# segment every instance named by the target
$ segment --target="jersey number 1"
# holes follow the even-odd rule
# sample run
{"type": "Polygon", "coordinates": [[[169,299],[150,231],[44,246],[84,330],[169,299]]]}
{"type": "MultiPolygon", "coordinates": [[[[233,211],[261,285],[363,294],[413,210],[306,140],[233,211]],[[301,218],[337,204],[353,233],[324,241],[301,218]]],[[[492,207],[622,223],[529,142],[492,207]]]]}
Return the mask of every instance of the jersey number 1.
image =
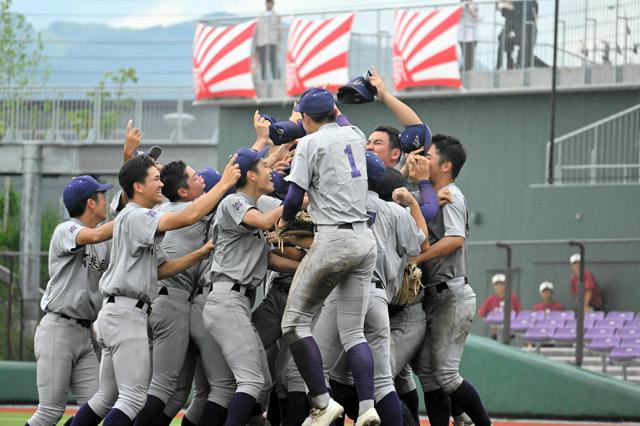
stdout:
{"type": "Polygon", "coordinates": [[[348,158],[351,168],[351,174],[352,178],[360,177],[361,173],[357,168],[353,154],[352,148],[350,144],[347,144],[344,150],[344,151],[348,158]]]}

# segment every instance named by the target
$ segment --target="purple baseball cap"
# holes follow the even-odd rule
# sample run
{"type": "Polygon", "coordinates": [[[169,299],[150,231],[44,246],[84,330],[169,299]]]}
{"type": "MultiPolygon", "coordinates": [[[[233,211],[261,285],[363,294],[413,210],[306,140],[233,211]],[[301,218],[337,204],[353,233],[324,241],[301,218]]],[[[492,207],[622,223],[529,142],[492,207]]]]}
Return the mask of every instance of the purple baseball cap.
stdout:
{"type": "Polygon", "coordinates": [[[267,147],[260,151],[245,147],[243,147],[234,152],[237,156],[235,162],[240,167],[241,175],[245,175],[250,169],[252,164],[257,160],[264,157],[268,154],[269,148],[267,147]]]}
{"type": "Polygon", "coordinates": [[[134,158],[135,157],[146,155],[152,158],[157,161],[162,152],[162,149],[158,146],[152,146],[150,150],[148,151],[137,150],[134,154],[134,158]]]}
{"type": "Polygon", "coordinates": [[[428,149],[431,141],[431,132],[429,128],[426,124],[419,124],[405,127],[405,128],[400,134],[401,146],[401,150],[406,153],[409,153],[423,147],[425,154],[428,149]]]}
{"type": "Polygon", "coordinates": [[[290,182],[285,180],[285,174],[281,172],[277,171],[272,171],[271,175],[274,188],[274,192],[277,197],[283,200],[285,199],[289,188],[290,182]]]}
{"type": "Polygon", "coordinates": [[[366,158],[367,174],[368,180],[372,181],[376,183],[380,183],[383,179],[385,174],[385,166],[383,161],[378,155],[370,151],[366,151],[366,158]]]}
{"type": "Polygon", "coordinates": [[[301,95],[299,103],[301,113],[312,114],[327,114],[335,109],[335,103],[332,95],[328,90],[319,88],[310,88],[301,95]]]}
{"type": "Polygon", "coordinates": [[[72,178],[65,187],[63,193],[63,200],[65,207],[69,208],[85,200],[95,193],[100,192],[104,192],[112,188],[113,184],[102,184],[95,180],[92,176],[86,175],[83,175],[72,178]]]}

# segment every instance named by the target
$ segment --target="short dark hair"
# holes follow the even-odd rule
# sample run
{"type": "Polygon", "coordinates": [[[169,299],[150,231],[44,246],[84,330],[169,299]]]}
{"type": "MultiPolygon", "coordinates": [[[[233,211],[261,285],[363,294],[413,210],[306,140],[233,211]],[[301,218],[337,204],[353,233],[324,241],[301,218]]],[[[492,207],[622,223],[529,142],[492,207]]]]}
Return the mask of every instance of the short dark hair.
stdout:
{"type": "Polygon", "coordinates": [[[162,189],[163,194],[170,202],[175,202],[181,200],[178,194],[178,190],[182,188],[188,188],[188,177],[186,173],[186,168],[187,166],[185,162],[181,160],[177,160],[165,164],[160,172],[160,178],[164,185],[162,189]]]}
{"type": "Polygon", "coordinates": [[[317,123],[322,124],[330,123],[335,122],[337,118],[337,114],[335,110],[328,113],[316,114],[302,113],[302,115],[306,115],[310,117],[311,120],[317,123]]]}
{"type": "Polygon", "coordinates": [[[91,194],[91,195],[84,199],[67,208],[68,213],[71,218],[76,218],[82,216],[86,209],[86,204],[89,199],[92,199],[97,202],[99,196],[99,192],[95,192],[91,194]]]}
{"type": "Polygon", "coordinates": [[[151,167],[155,167],[155,161],[147,155],[143,155],[132,158],[124,163],[119,172],[118,179],[120,185],[127,196],[131,200],[134,195],[134,188],[133,190],[134,183],[144,183],[148,173],[148,169],[151,167]]]}
{"type": "Polygon", "coordinates": [[[436,147],[442,163],[449,160],[452,164],[452,176],[455,180],[459,174],[466,160],[466,150],[459,140],[452,136],[441,134],[437,134],[432,137],[431,143],[436,147]]]}
{"type": "Polygon", "coordinates": [[[383,132],[387,134],[389,138],[389,143],[390,149],[401,149],[400,131],[394,127],[386,125],[379,125],[372,131],[374,132],[378,131],[383,132]]]}
{"type": "MultiPolygon", "coordinates": [[[[239,179],[236,184],[236,188],[240,188],[245,186],[248,182],[247,177],[247,173],[243,173],[239,179]]],[[[257,158],[251,165],[248,171],[246,172],[251,171],[256,172],[258,163],[264,160],[261,158],[257,158]]]]}
{"type": "Polygon", "coordinates": [[[405,178],[402,173],[397,170],[393,168],[386,168],[385,173],[383,179],[378,186],[377,191],[376,191],[381,199],[385,201],[393,201],[392,196],[394,190],[398,188],[405,187],[407,186],[407,182],[405,178]]]}

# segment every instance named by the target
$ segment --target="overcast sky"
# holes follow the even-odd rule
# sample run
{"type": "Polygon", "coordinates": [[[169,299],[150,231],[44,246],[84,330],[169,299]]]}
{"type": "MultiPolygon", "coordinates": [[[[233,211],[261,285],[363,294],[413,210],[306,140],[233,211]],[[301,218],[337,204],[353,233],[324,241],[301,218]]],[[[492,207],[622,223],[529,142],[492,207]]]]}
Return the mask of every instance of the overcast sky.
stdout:
{"type": "MultiPolygon", "coordinates": [[[[161,25],[168,25],[196,19],[205,14],[217,12],[225,12],[243,15],[254,15],[264,10],[264,2],[257,0],[61,0],[14,0],[12,10],[25,14],[34,27],[39,30],[45,29],[52,21],[61,21],[87,23],[103,23],[114,27],[145,28],[161,25]]],[[[322,0],[322,7],[308,7],[309,3],[297,0],[276,0],[276,10],[280,13],[320,12],[332,9],[337,10],[355,9],[386,6],[391,7],[398,4],[415,5],[419,4],[424,6],[455,2],[456,0],[399,1],[361,0],[322,0]]]]}

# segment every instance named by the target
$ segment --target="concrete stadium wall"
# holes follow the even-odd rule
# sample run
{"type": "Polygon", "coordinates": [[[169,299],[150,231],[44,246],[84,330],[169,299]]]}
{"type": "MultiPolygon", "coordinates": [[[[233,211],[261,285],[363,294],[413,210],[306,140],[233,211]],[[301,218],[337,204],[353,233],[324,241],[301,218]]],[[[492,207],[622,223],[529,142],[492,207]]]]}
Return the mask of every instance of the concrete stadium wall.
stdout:
{"type": "MultiPolygon", "coordinates": [[[[430,126],[433,133],[449,133],[458,137],[467,147],[468,158],[458,182],[466,196],[475,222],[471,224],[471,241],[612,238],[640,237],[640,222],[637,218],[640,205],[640,185],[618,185],[555,187],[539,186],[545,182],[545,148],[549,135],[549,93],[446,96],[406,100],[430,126]]],[[[640,309],[640,299],[636,277],[640,275],[640,245],[604,245],[587,247],[588,266],[592,269],[602,288],[607,309],[640,309]]],[[[568,258],[576,249],[546,246],[542,247],[518,247],[514,249],[515,289],[526,308],[538,300],[537,285],[544,280],[555,281],[557,299],[569,307],[574,305],[568,289],[569,271],[568,258]]],[[[558,94],[556,135],[562,135],[639,103],[640,90],[614,90],[564,91],[558,94]]],[[[250,125],[256,106],[221,107],[220,123],[219,158],[226,158],[236,147],[253,143],[255,136],[250,125]]],[[[472,247],[469,262],[471,283],[478,295],[478,304],[493,291],[489,281],[490,276],[504,267],[504,252],[494,248],[472,247]]],[[[366,134],[378,124],[397,124],[393,116],[377,101],[365,106],[345,105],[343,111],[354,125],[358,125],[366,134]]],[[[258,106],[262,111],[283,119],[288,116],[291,105],[274,104],[258,106]]],[[[473,331],[482,332],[482,326],[478,320],[473,331]]]]}

